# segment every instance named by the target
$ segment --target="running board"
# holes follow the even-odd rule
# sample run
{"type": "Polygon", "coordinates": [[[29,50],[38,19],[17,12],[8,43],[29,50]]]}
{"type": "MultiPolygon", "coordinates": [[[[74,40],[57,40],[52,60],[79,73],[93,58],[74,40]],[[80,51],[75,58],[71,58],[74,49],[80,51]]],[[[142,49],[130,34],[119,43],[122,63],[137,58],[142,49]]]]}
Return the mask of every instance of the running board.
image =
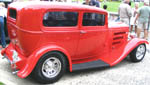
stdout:
{"type": "Polygon", "coordinates": [[[98,68],[105,67],[109,67],[110,65],[100,60],[95,60],[97,61],[85,62],[87,63],[74,64],[72,65],[72,69],[73,71],[82,70],[89,69],[98,68]]]}

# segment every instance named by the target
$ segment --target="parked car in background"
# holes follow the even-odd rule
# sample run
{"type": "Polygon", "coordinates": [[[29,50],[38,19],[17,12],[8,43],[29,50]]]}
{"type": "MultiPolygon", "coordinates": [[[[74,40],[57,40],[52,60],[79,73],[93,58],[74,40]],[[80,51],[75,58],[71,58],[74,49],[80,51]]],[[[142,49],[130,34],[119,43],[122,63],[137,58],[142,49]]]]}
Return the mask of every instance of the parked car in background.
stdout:
{"type": "Polygon", "coordinates": [[[6,49],[1,52],[2,55],[7,58],[11,65],[13,72],[17,74],[20,78],[24,78],[31,74],[35,80],[41,83],[52,83],[58,81],[66,71],[73,71],[87,69],[105,67],[110,67],[115,65],[122,61],[126,56],[130,55],[131,61],[135,62],[139,62],[144,58],[146,51],[146,45],[147,41],[143,39],[134,38],[128,39],[129,27],[125,24],[120,22],[108,23],[108,15],[107,11],[103,10],[104,9],[94,7],[74,4],[61,3],[41,2],[16,2],[9,5],[8,10],[8,14],[7,21],[8,31],[10,38],[11,42],[6,49]]]}

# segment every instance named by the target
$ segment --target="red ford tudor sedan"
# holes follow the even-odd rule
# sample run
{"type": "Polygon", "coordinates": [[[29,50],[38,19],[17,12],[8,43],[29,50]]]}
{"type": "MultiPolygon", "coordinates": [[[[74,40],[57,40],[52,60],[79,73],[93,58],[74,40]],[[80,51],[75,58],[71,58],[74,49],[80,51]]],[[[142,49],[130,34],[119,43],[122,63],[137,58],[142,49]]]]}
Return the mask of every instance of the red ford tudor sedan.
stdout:
{"type": "Polygon", "coordinates": [[[68,70],[71,72],[73,71],[87,69],[105,67],[113,66],[122,61],[126,56],[130,55],[131,61],[135,62],[139,62],[144,58],[146,51],[146,47],[145,43],[149,43],[144,39],[132,38],[128,38],[129,27],[127,25],[120,22],[108,23],[108,13],[102,9],[94,7],[87,6],[74,4],[56,3],[48,2],[17,2],[9,5],[8,10],[7,23],[9,36],[11,40],[11,42],[6,49],[1,52],[2,55],[7,58],[11,65],[13,72],[17,74],[20,78],[24,78],[31,74],[38,82],[43,83],[51,83],[55,82],[61,78],[64,73],[68,70]]]}

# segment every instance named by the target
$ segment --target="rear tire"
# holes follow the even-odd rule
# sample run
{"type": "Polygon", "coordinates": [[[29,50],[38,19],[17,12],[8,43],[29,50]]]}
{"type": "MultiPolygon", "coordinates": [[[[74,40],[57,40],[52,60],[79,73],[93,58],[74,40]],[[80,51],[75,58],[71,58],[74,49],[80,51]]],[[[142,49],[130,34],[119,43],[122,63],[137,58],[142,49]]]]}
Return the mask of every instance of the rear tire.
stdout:
{"type": "Polygon", "coordinates": [[[130,54],[130,58],[132,62],[141,62],[139,61],[143,60],[144,57],[146,53],[146,45],[145,44],[141,44],[135,48],[130,54]]]}
{"type": "Polygon", "coordinates": [[[58,52],[50,52],[48,53],[47,53],[40,58],[32,73],[32,77],[37,81],[40,83],[46,84],[53,83],[59,80],[63,75],[66,71],[66,61],[64,55],[58,52]]]}

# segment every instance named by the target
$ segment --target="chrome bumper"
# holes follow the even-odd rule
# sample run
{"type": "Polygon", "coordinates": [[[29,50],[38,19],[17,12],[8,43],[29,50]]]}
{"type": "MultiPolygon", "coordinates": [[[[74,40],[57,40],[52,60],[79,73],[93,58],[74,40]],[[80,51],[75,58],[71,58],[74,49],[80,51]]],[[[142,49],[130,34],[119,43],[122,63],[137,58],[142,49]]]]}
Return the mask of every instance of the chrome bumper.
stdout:
{"type": "Polygon", "coordinates": [[[6,58],[9,63],[12,67],[12,74],[17,74],[18,72],[19,71],[15,68],[17,67],[15,62],[11,61],[5,53],[2,58],[3,59],[5,59],[6,58]]]}

